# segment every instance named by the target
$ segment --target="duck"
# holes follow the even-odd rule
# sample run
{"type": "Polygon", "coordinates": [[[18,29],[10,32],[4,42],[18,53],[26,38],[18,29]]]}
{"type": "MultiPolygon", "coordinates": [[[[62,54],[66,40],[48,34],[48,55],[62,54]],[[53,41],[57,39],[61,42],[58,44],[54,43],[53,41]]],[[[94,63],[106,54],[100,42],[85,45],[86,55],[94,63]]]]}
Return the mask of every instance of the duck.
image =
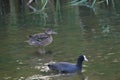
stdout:
{"type": "Polygon", "coordinates": [[[56,34],[58,33],[53,30],[49,28],[45,29],[45,32],[41,33],[39,33],[31,35],[28,36],[28,40],[26,41],[24,42],[26,42],[30,45],[32,46],[36,46],[41,47],[38,51],[38,52],[44,54],[42,53],[46,53],[45,49],[43,48],[46,46],[52,43],[53,41],[53,39],[52,34],[56,34]]]}
{"type": "Polygon", "coordinates": [[[59,62],[48,64],[48,68],[51,70],[52,70],[56,71],[60,73],[74,73],[78,71],[81,72],[82,70],[82,62],[84,61],[88,61],[88,60],[85,55],[80,55],[77,60],[77,63],[76,64],[68,62],[59,62]]]}

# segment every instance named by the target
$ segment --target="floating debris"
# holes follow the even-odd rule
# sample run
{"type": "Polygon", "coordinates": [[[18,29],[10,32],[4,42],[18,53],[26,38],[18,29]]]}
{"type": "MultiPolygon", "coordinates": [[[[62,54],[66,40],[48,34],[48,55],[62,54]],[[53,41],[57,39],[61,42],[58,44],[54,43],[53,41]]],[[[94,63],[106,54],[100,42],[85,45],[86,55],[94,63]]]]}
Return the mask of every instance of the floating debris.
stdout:
{"type": "Polygon", "coordinates": [[[53,61],[50,61],[50,62],[43,64],[46,65],[54,63],[57,63],[53,61]]]}
{"type": "Polygon", "coordinates": [[[39,69],[37,70],[41,69],[41,66],[35,66],[35,69],[39,69]]]}
{"type": "Polygon", "coordinates": [[[43,65],[43,63],[38,63],[38,65],[43,65]]]}
{"type": "Polygon", "coordinates": [[[15,69],[20,70],[20,68],[18,67],[15,69]]]}
{"type": "Polygon", "coordinates": [[[106,73],[99,73],[100,75],[104,75],[106,73]]]}
{"type": "Polygon", "coordinates": [[[115,63],[120,62],[118,59],[114,59],[115,60],[111,61],[115,63]]]}
{"type": "Polygon", "coordinates": [[[55,77],[66,76],[70,76],[75,74],[72,73],[70,74],[61,74],[51,75],[45,76],[37,74],[26,78],[25,80],[53,80],[51,79],[55,77]]]}
{"type": "Polygon", "coordinates": [[[21,76],[18,80],[25,80],[25,78],[21,76]]]}
{"type": "Polygon", "coordinates": [[[84,80],[88,80],[88,76],[87,78],[86,76],[84,80]]]}
{"type": "Polygon", "coordinates": [[[89,67],[87,65],[83,65],[83,67],[89,67]]]}
{"type": "Polygon", "coordinates": [[[48,66],[44,65],[46,66],[42,66],[40,71],[44,72],[48,72],[49,70],[48,66]]]}
{"type": "Polygon", "coordinates": [[[108,59],[108,56],[104,56],[103,60],[104,59],[108,59]]]}
{"type": "Polygon", "coordinates": [[[48,66],[47,65],[51,63],[56,63],[52,61],[48,62],[50,63],[44,63],[46,64],[38,63],[40,64],[34,67],[34,68],[39,70],[43,72],[48,72],[49,70],[48,66]]]}
{"type": "Polygon", "coordinates": [[[7,77],[3,77],[3,79],[7,80],[13,78],[9,76],[7,77]]]}
{"type": "Polygon", "coordinates": [[[106,55],[112,55],[116,53],[114,53],[109,53],[106,55]]]}
{"type": "Polygon", "coordinates": [[[83,68],[81,72],[82,72],[82,73],[87,71],[84,69],[83,68]]]}
{"type": "Polygon", "coordinates": [[[19,62],[19,60],[16,60],[16,62],[19,62]]]}
{"type": "Polygon", "coordinates": [[[38,75],[34,75],[25,79],[26,80],[50,80],[50,77],[52,76],[45,76],[37,74],[38,75]]]}
{"type": "Polygon", "coordinates": [[[15,61],[19,64],[23,64],[23,62],[19,60],[17,60],[15,61]]]}
{"type": "Polygon", "coordinates": [[[48,64],[55,63],[54,61],[49,61],[51,62],[45,63],[42,67],[41,65],[41,70],[40,71],[44,72],[48,72],[49,70],[48,64]]]}
{"type": "Polygon", "coordinates": [[[23,62],[19,62],[18,64],[23,64],[23,62]]]}
{"type": "Polygon", "coordinates": [[[43,59],[38,59],[38,61],[41,61],[43,59]]]}

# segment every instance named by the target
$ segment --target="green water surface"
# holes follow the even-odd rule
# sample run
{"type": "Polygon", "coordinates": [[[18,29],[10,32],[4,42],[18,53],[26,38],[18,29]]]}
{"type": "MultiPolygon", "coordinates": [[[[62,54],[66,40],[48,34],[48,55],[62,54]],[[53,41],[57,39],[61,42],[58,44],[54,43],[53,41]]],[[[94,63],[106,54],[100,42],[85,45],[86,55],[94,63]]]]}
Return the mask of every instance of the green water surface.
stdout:
{"type": "Polygon", "coordinates": [[[120,14],[112,14],[112,13],[108,15],[107,10],[99,10],[99,13],[95,14],[90,10],[86,8],[80,7],[69,7],[71,8],[66,8],[61,12],[61,16],[57,23],[54,22],[53,17],[50,17],[45,26],[43,22],[45,21],[41,22],[39,14],[23,14],[25,13],[17,14],[16,16],[9,14],[6,16],[1,17],[0,26],[0,80],[120,80],[120,14]],[[61,75],[55,72],[51,71],[43,71],[48,69],[43,65],[52,61],[54,62],[65,61],[75,63],[77,58],[80,54],[85,54],[89,61],[83,63],[83,73],[69,74],[61,75]],[[36,47],[30,46],[26,43],[23,41],[27,40],[27,36],[31,34],[42,32],[44,32],[43,28],[51,28],[55,30],[59,34],[53,36],[54,39],[51,45],[45,47],[45,48],[48,52],[47,54],[41,55],[37,53],[38,48],[36,47]],[[39,79],[41,78],[46,78],[44,79],[39,79]],[[31,78],[34,77],[34,79],[31,78]]]}

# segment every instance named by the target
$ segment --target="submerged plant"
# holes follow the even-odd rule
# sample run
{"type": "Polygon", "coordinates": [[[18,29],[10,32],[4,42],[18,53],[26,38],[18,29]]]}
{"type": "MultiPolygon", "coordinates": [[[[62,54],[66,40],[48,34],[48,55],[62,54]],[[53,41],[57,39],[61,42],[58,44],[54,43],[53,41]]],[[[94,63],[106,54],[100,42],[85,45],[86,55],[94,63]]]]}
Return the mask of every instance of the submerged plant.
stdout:
{"type": "Polygon", "coordinates": [[[41,6],[41,8],[42,9],[38,10],[30,4],[34,2],[34,0],[29,0],[27,4],[29,8],[33,10],[35,12],[40,12],[44,10],[45,10],[45,8],[49,0],[40,0],[41,5],[40,3],[41,6]]]}
{"type": "Polygon", "coordinates": [[[41,4],[42,6],[41,11],[45,10],[45,8],[48,2],[48,0],[41,0],[41,4]]]}
{"type": "Polygon", "coordinates": [[[100,3],[98,4],[105,2],[106,2],[107,5],[109,5],[110,0],[73,0],[69,3],[74,6],[75,5],[80,5],[84,6],[82,5],[89,7],[93,7],[94,5],[100,3]]]}
{"type": "Polygon", "coordinates": [[[111,2],[114,7],[115,5],[114,4],[114,0],[110,1],[112,0],[72,0],[72,1],[68,3],[72,6],[85,6],[91,9],[92,9],[95,14],[97,13],[96,10],[96,5],[101,5],[99,4],[105,3],[106,5],[110,5],[111,2]]]}

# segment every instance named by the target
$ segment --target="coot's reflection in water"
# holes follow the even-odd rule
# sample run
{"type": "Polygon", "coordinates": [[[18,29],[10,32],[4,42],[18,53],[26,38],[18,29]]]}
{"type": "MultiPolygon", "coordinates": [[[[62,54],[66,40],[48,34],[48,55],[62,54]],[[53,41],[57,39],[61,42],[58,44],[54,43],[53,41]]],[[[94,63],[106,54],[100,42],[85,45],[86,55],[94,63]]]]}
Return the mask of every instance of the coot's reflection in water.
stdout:
{"type": "Polygon", "coordinates": [[[33,75],[29,77],[28,77],[24,80],[72,80],[76,78],[78,80],[78,79],[81,80],[88,80],[88,77],[81,73],[71,73],[67,74],[56,74],[44,75],[46,76],[38,74],[37,75],[33,75]]]}

